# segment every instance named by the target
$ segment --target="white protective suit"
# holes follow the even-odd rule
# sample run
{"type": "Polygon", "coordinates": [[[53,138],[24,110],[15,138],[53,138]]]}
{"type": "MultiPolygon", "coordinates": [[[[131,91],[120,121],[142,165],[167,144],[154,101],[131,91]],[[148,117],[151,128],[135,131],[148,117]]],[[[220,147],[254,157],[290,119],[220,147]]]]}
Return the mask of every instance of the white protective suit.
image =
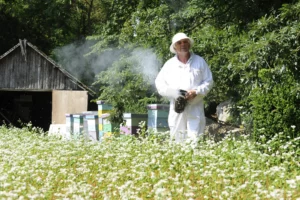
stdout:
{"type": "Polygon", "coordinates": [[[167,61],[159,73],[155,81],[156,87],[160,95],[170,98],[170,107],[168,119],[168,123],[170,130],[171,137],[175,139],[176,142],[182,142],[187,139],[196,142],[198,138],[204,131],[206,123],[204,111],[204,104],[203,100],[204,96],[208,94],[213,85],[213,80],[211,71],[203,58],[195,54],[191,53],[190,60],[185,64],[178,60],[177,55],[167,61]],[[178,96],[178,89],[182,89],[187,91],[192,89],[196,90],[196,97],[188,102],[183,112],[179,114],[175,112],[174,105],[175,100],[178,96]]]}

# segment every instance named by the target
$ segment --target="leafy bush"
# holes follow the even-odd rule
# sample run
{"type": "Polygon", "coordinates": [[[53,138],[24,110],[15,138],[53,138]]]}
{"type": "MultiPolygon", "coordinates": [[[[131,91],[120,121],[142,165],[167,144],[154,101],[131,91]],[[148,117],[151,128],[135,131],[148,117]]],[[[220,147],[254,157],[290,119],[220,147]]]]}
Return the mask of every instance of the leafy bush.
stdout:
{"type": "Polygon", "coordinates": [[[294,12],[300,18],[300,5],[299,3],[292,7],[283,7],[281,15],[275,17],[271,17],[265,20],[264,26],[259,26],[259,32],[264,32],[261,37],[252,47],[257,51],[256,58],[257,67],[255,70],[257,74],[249,98],[251,102],[253,114],[253,122],[254,134],[258,140],[261,133],[265,135],[267,139],[271,139],[277,133],[283,132],[287,140],[291,138],[298,137],[300,133],[299,120],[300,122],[300,87],[299,83],[300,77],[300,70],[298,64],[300,60],[299,49],[299,31],[300,24],[297,17],[287,19],[291,8],[294,12]],[[255,44],[260,44],[256,49],[255,44]]]}
{"type": "MultiPolygon", "coordinates": [[[[152,103],[156,103],[158,101],[154,93],[153,95],[153,73],[150,72],[157,69],[150,68],[154,66],[150,62],[159,62],[155,59],[149,60],[145,59],[141,54],[145,54],[144,50],[133,50],[127,49],[122,58],[114,62],[111,67],[108,68],[108,70],[100,72],[97,76],[97,81],[93,84],[99,85],[100,89],[100,95],[98,99],[106,101],[113,106],[113,109],[110,116],[110,121],[119,124],[123,122],[123,112],[140,113],[147,113],[147,105],[152,103]]],[[[147,52],[149,57],[150,52],[147,52]]]]}
{"type": "MultiPolygon", "coordinates": [[[[172,34],[178,31],[185,32],[195,40],[192,50],[205,58],[212,70],[215,82],[215,86],[205,99],[207,105],[205,110],[213,111],[212,107],[226,100],[230,100],[234,103],[232,111],[234,117],[233,121],[237,124],[242,122],[248,133],[253,132],[257,140],[262,133],[269,139],[279,132],[283,132],[290,137],[295,137],[299,135],[299,113],[297,109],[299,105],[299,56],[300,2],[274,1],[261,7],[260,3],[250,1],[246,4],[234,1],[230,4],[219,1],[213,3],[206,1],[193,0],[187,2],[183,7],[175,11],[169,6],[156,2],[151,9],[145,9],[147,4],[141,4],[138,10],[134,11],[131,19],[124,24],[119,39],[119,45],[123,46],[129,43],[133,46],[156,47],[155,53],[165,60],[172,56],[168,49],[172,34]],[[262,9],[258,12],[252,13],[258,8],[262,9]],[[290,127],[296,125],[292,132],[290,127]]],[[[162,100],[153,91],[147,82],[142,81],[140,74],[133,76],[131,68],[136,64],[126,57],[115,64],[106,72],[100,73],[99,78],[101,85],[101,97],[115,103],[114,107],[120,107],[118,115],[124,110],[139,111],[148,103],[152,102],[157,103],[162,100]]],[[[108,32],[103,31],[104,37],[93,37],[99,41],[95,47],[100,45],[102,50],[108,46],[102,43],[112,38],[117,42],[118,38],[108,32]]]]}
{"type": "Polygon", "coordinates": [[[278,72],[274,72],[274,70],[269,70],[265,69],[259,71],[259,77],[263,80],[264,84],[256,88],[252,91],[251,96],[253,108],[253,122],[254,126],[253,133],[257,140],[263,134],[267,140],[271,139],[275,134],[282,132],[287,140],[298,136],[300,129],[299,123],[300,119],[300,112],[299,108],[300,104],[300,90],[299,86],[294,78],[286,71],[278,72]]]}
{"type": "Polygon", "coordinates": [[[207,28],[207,34],[200,34],[204,47],[198,46],[198,50],[206,52],[211,61],[213,73],[217,76],[215,92],[223,94],[222,95],[214,93],[212,97],[206,99],[221,100],[231,99],[235,104],[231,112],[237,113],[239,123],[246,121],[254,124],[248,124],[249,132],[253,131],[257,140],[261,134],[266,134],[266,138],[270,139],[276,134],[280,132],[285,132],[286,138],[299,136],[299,112],[300,92],[299,85],[300,77],[299,60],[300,56],[299,51],[299,40],[300,36],[299,31],[300,3],[283,5],[280,14],[274,14],[269,16],[265,16],[258,20],[248,25],[248,30],[241,32],[237,32],[236,26],[230,26],[225,29],[227,33],[215,31],[213,28],[207,28]],[[207,38],[215,32],[212,42],[207,38]],[[213,46],[213,40],[217,44],[213,46]],[[291,125],[296,127],[292,130],[291,125]]]}

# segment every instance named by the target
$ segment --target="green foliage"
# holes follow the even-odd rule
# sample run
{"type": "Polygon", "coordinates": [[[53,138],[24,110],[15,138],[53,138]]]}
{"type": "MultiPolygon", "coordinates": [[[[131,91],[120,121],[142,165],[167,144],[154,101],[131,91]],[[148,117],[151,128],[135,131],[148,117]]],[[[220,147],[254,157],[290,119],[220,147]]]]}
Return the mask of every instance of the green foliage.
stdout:
{"type": "MultiPolygon", "coordinates": [[[[94,34],[87,37],[90,40],[95,40],[98,42],[94,46],[92,52],[97,52],[99,53],[106,50],[106,49],[119,46],[119,36],[123,26],[127,23],[133,13],[138,5],[139,0],[129,1],[127,0],[122,2],[110,0],[111,1],[106,1],[99,7],[103,14],[101,21],[96,25],[94,34]]],[[[128,35],[130,39],[134,35],[128,35]]]]}
{"type": "Polygon", "coordinates": [[[195,38],[195,44],[193,48],[194,52],[204,57],[210,66],[213,73],[214,81],[215,86],[213,88],[206,98],[208,102],[215,102],[219,103],[228,99],[236,96],[236,92],[233,88],[239,80],[238,74],[234,73],[230,61],[233,55],[232,54],[237,51],[242,45],[237,28],[234,26],[229,26],[222,30],[216,28],[212,26],[207,25],[201,29],[195,31],[192,35],[193,38],[195,38]]]}
{"type": "Polygon", "coordinates": [[[241,1],[231,0],[224,1],[222,0],[216,0],[212,1],[208,0],[189,0],[186,4],[181,11],[175,14],[177,20],[176,23],[180,23],[181,28],[187,32],[194,32],[195,29],[201,28],[207,25],[211,25],[217,28],[222,29],[232,25],[238,26],[239,28],[244,29],[250,23],[264,16],[272,13],[276,13],[281,6],[286,3],[291,3],[291,0],[271,0],[263,2],[259,0],[239,0],[241,1]]]}
{"type": "Polygon", "coordinates": [[[81,40],[93,33],[95,29],[94,25],[98,22],[99,18],[97,18],[100,12],[96,8],[100,4],[93,0],[78,0],[76,1],[62,0],[44,1],[36,0],[3,0],[0,4],[0,29],[2,30],[0,36],[0,55],[18,43],[19,39],[26,39],[47,54],[50,54],[54,48],[65,45],[77,40],[81,40]],[[94,13],[99,12],[97,15],[94,13]]]}
{"type": "MultiPolygon", "coordinates": [[[[245,126],[252,130],[246,130],[250,132],[254,131],[256,136],[260,129],[265,129],[262,134],[266,134],[269,139],[278,132],[284,131],[287,136],[292,136],[291,126],[298,124],[299,118],[299,113],[297,110],[299,103],[299,44],[299,2],[293,6],[287,4],[281,9],[281,13],[263,17],[247,26],[247,31],[241,31],[236,25],[228,26],[221,30],[213,26],[205,26],[196,30],[193,35],[198,41],[193,48],[195,52],[203,55],[211,66],[213,73],[215,82],[215,86],[210,94],[206,98],[208,102],[219,102],[230,98],[235,104],[231,111],[236,120],[245,125],[245,122],[250,123],[245,126]],[[278,112],[271,112],[276,108],[278,112]]],[[[292,134],[296,136],[299,135],[299,130],[297,127],[292,134]]]]}
{"type": "MultiPolygon", "coordinates": [[[[238,100],[239,104],[244,107],[244,111],[249,108],[252,112],[253,120],[254,135],[265,134],[268,139],[272,138],[277,133],[284,132],[287,138],[299,135],[299,126],[292,132],[291,125],[298,125],[300,113],[298,108],[300,99],[299,84],[300,73],[298,68],[299,58],[299,26],[299,21],[295,19],[288,20],[285,18],[287,10],[283,9],[282,15],[265,17],[252,24],[250,31],[247,34],[246,40],[242,41],[243,46],[231,59],[233,74],[239,76],[240,81],[234,89],[239,92],[240,100],[238,100]],[[261,133],[262,128],[264,131],[261,133]]],[[[299,3],[292,8],[295,9],[295,13],[299,12],[299,3]]],[[[255,137],[258,139],[261,137],[255,137]]]]}
{"type": "Polygon", "coordinates": [[[142,66],[138,59],[141,59],[133,54],[125,53],[123,57],[119,60],[113,63],[113,64],[108,70],[100,72],[97,76],[97,80],[95,84],[100,86],[100,94],[99,99],[105,100],[113,106],[113,110],[110,116],[110,121],[117,123],[122,123],[123,114],[124,112],[139,113],[147,113],[147,109],[146,107],[148,104],[157,102],[157,98],[153,94],[153,88],[150,81],[149,77],[145,77],[145,74],[143,74],[145,66],[142,66]]]}
{"type": "MultiPolygon", "coordinates": [[[[283,1],[272,1],[272,6],[246,0],[241,2],[231,1],[225,3],[221,1],[207,1],[191,0],[177,7],[175,1],[172,5],[168,1],[159,3],[155,1],[151,3],[144,1],[136,6],[136,10],[131,10],[132,14],[130,19],[123,23],[118,42],[115,36],[106,32],[106,37],[91,37],[91,39],[102,39],[97,43],[99,51],[108,44],[105,40],[113,39],[120,46],[131,44],[131,46],[156,47],[158,46],[162,48],[155,48],[155,53],[164,60],[168,59],[171,55],[168,49],[171,38],[174,32],[181,31],[188,33],[195,41],[193,51],[205,58],[211,67],[216,85],[206,98],[207,108],[230,98],[234,103],[232,111],[235,123],[242,123],[249,133],[254,129],[255,134],[262,128],[269,129],[266,133],[269,139],[279,131],[288,131],[291,125],[295,124],[298,117],[296,110],[299,100],[298,93],[299,71],[297,67],[299,60],[299,8],[299,3],[283,5],[283,1]],[[281,111],[268,114],[275,105],[281,111]]],[[[294,131],[297,133],[298,127],[294,131]]]]}
{"type": "Polygon", "coordinates": [[[170,32],[170,25],[171,21],[170,17],[173,13],[169,6],[165,2],[157,1],[138,1],[134,2],[129,2],[130,6],[124,6],[123,2],[114,4],[115,13],[111,13],[99,27],[97,33],[86,38],[90,40],[96,40],[97,42],[93,47],[92,52],[100,53],[108,49],[116,47],[123,48],[123,47],[132,48],[136,47],[147,48],[152,48],[161,59],[171,55],[168,49],[169,42],[172,35],[170,32]],[[120,11],[119,7],[123,7],[120,11]],[[112,17],[116,15],[119,17],[112,17]]]}
{"type": "Polygon", "coordinates": [[[253,115],[254,131],[253,133],[256,139],[260,139],[260,136],[264,135],[267,140],[271,139],[276,133],[283,133],[286,140],[290,140],[290,138],[298,137],[300,129],[299,123],[300,119],[300,112],[299,108],[300,104],[300,89],[299,84],[291,75],[288,70],[278,71],[271,70],[265,69],[259,70],[259,78],[261,78],[263,83],[260,87],[255,88],[252,92],[250,97],[253,108],[253,115]],[[275,81],[278,84],[274,84],[275,81]]]}
{"type": "MultiPolygon", "coordinates": [[[[177,32],[185,32],[196,41],[192,51],[204,57],[212,69],[215,85],[213,89],[205,99],[208,108],[228,99],[235,103],[232,110],[236,122],[245,124],[258,138],[261,129],[265,129],[264,133],[269,139],[278,132],[284,132],[287,136],[291,136],[290,127],[295,125],[294,135],[299,136],[299,128],[296,123],[299,118],[297,108],[299,104],[299,33],[300,3],[292,0],[276,0],[266,1],[252,0],[230,1],[190,0],[186,1],[180,0],[145,0],[123,1],[109,0],[99,1],[89,0],[69,1],[63,0],[49,1],[27,0],[1,0],[0,5],[0,29],[3,30],[0,35],[0,52],[6,51],[20,39],[26,38],[48,54],[54,47],[61,46],[79,39],[86,38],[96,43],[90,53],[101,54],[115,48],[125,49],[132,53],[134,48],[151,49],[162,62],[156,64],[158,70],[163,62],[173,56],[169,51],[169,47],[173,34],[177,32]]],[[[148,103],[159,103],[165,101],[156,94],[152,83],[154,78],[146,80],[140,70],[133,70],[135,66],[144,66],[131,59],[130,53],[125,53],[123,58],[113,57],[114,64],[98,75],[96,85],[100,90],[99,99],[106,99],[117,109],[113,111],[112,120],[120,123],[122,112],[144,112],[148,103]]],[[[90,75],[87,64],[86,77],[90,75]]]]}

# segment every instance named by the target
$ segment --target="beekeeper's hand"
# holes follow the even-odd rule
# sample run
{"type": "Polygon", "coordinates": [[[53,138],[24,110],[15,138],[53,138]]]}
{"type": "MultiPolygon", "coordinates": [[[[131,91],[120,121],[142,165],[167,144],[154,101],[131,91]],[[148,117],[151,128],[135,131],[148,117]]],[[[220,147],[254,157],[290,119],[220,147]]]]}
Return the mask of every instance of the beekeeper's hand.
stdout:
{"type": "Polygon", "coordinates": [[[187,100],[191,100],[195,98],[197,96],[196,91],[197,90],[189,90],[188,92],[187,90],[186,98],[187,100]]]}

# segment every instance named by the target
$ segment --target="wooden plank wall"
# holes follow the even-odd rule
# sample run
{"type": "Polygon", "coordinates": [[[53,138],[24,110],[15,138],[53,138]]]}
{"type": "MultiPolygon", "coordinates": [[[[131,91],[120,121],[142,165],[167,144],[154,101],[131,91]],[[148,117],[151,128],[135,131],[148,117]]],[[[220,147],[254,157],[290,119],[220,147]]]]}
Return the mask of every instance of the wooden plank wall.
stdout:
{"type": "Polygon", "coordinates": [[[0,88],[5,89],[19,89],[42,90],[50,90],[54,89],[71,90],[83,90],[63,73],[54,65],[29,46],[27,46],[26,61],[24,56],[22,55],[20,46],[0,60],[0,88]]]}

